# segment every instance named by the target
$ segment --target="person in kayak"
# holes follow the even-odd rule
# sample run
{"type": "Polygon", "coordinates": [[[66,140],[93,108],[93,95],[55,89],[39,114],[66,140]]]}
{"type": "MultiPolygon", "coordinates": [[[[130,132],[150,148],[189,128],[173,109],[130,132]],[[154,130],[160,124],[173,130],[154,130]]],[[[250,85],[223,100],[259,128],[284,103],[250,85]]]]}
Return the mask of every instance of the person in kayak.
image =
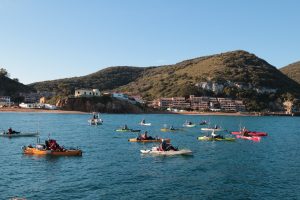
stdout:
{"type": "Polygon", "coordinates": [[[218,138],[224,139],[222,138],[224,137],[220,135],[215,133],[214,129],[211,134],[211,138],[215,138],[213,139],[218,138]]]}
{"type": "Polygon", "coordinates": [[[148,136],[148,132],[146,130],[145,133],[138,136],[140,137],[136,138],[139,140],[154,140],[154,138],[150,136],[148,136]]]}
{"type": "Polygon", "coordinates": [[[242,135],[245,136],[249,137],[250,135],[249,136],[249,132],[244,126],[242,130],[242,135]]]}
{"type": "Polygon", "coordinates": [[[169,129],[171,130],[175,130],[175,129],[172,124],[169,129]]]}
{"type": "Polygon", "coordinates": [[[12,130],[11,126],[8,130],[8,134],[14,134],[21,133],[19,132],[12,130]]]}
{"type": "Polygon", "coordinates": [[[125,124],[122,129],[124,130],[128,130],[128,128],[127,124],[125,124]]]}
{"type": "Polygon", "coordinates": [[[162,143],[160,144],[159,149],[161,151],[171,151],[169,150],[177,151],[178,149],[174,147],[169,143],[167,143],[167,141],[163,139],[162,138],[162,143]]]}
{"type": "Polygon", "coordinates": [[[141,122],[141,124],[145,124],[145,120],[144,118],[141,122]]]}

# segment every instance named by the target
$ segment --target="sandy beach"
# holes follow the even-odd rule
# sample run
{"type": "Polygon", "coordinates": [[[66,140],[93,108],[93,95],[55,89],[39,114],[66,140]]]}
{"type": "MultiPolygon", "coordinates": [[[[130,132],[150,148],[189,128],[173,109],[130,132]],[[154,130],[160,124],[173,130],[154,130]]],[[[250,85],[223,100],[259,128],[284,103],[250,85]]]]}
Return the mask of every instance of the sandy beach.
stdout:
{"type": "Polygon", "coordinates": [[[72,111],[56,110],[39,109],[33,109],[17,108],[0,108],[0,113],[3,112],[15,112],[19,113],[17,112],[24,113],[22,112],[31,113],[46,113],[63,114],[89,114],[85,112],[76,111],[72,111]]]}

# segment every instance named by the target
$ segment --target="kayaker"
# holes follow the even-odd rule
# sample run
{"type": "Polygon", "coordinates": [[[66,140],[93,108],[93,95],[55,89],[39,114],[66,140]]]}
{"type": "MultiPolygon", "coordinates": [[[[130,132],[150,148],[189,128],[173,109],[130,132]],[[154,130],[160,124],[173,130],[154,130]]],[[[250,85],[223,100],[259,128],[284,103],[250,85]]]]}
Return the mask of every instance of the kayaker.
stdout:
{"type": "Polygon", "coordinates": [[[13,134],[13,131],[11,127],[8,129],[8,134],[13,134]]]}
{"type": "Polygon", "coordinates": [[[163,139],[162,138],[162,143],[160,144],[159,149],[162,151],[171,151],[169,150],[177,151],[178,149],[174,147],[169,143],[167,143],[167,141],[163,139]]]}
{"type": "Polygon", "coordinates": [[[175,130],[172,124],[169,129],[171,130],[175,130]]]}
{"type": "Polygon", "coordinates": [[[141,124],[145,124],[145,120],[144,118],[141,122],[141,124]]]}
{"type": "Polygon", "coordinates": [[[123,130],[128,130],[128,127],[126,123],[123,127],[123,130]]]}
{"type": "Polygon", "coordinates": [[[222,138],[224,137],[218,134],[215,134],[215,133],[214,129],[211,134],[211,138],[222,138]]]}

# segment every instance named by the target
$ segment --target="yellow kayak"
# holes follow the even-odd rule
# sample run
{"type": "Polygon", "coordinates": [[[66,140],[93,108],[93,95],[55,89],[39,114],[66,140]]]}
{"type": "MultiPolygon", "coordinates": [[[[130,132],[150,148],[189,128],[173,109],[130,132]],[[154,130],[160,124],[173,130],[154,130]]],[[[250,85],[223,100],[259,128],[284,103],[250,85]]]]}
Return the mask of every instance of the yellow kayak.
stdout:
{"type": "Polygon", "coordinates": [[[180,130],[178,129],[173,129],[165,128],[161,128],[160,131],[165,132],[172,132],[180,130]]]}

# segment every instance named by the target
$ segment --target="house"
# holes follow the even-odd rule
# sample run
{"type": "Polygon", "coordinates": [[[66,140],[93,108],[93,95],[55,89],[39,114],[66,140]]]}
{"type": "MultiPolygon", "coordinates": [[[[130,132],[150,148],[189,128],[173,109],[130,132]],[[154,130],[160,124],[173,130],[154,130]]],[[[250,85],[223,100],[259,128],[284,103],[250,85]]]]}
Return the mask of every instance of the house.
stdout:
{"type": "Polygon", "coordinates": [[[11,105],[11,98],[8,96],[0,96],[0,106],[6,106],[10,107],[11,105]]]}
{"type": "Polygon", "coordinates": [[[76,89],[75,92],[75,97],[88,97],[101,96],[101,94],[99,90],[100,89],[76,89]]]}

